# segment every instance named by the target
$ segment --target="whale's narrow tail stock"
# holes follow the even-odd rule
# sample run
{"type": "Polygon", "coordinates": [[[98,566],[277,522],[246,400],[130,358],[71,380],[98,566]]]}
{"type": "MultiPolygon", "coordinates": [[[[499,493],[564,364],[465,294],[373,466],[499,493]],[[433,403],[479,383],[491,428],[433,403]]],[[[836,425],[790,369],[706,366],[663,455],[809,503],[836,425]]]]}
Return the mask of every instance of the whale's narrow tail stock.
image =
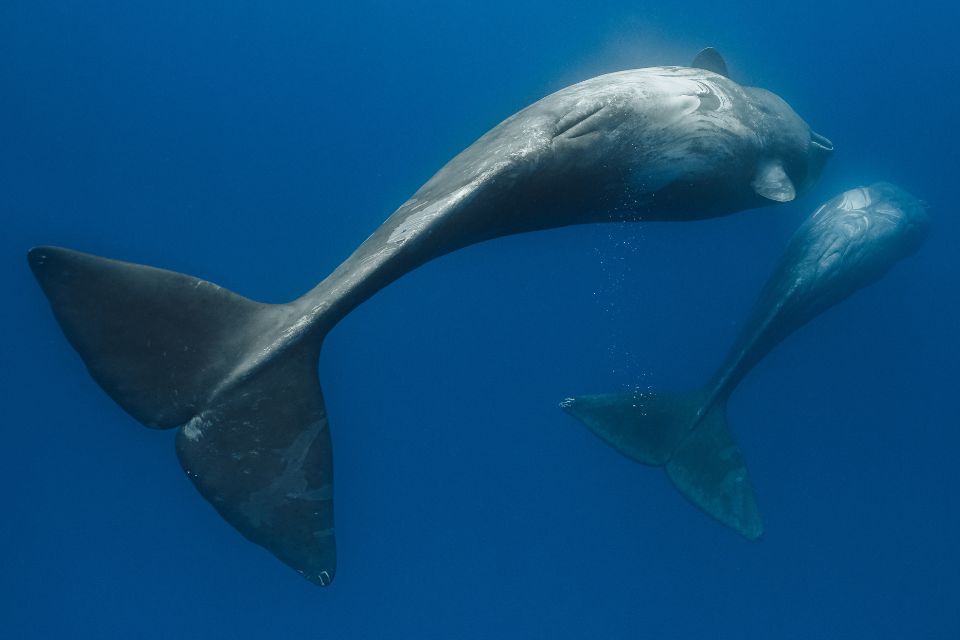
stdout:
{"type": "Polygon", "coordinates": [[[296,339],[300,316],[293,305],[270,305],[254,302],[203,280],[173,272],[101,258],[60,248],[40,247],[29,251],[29,263],[50,302],[57,320],[98,384],[127,412],[146,426],[163,429],[181,426],[175,443],[181,465],[204,497],[248,539],[263,546],[308,579],[320,585],[330,584],[335,572],[335,541],[333,533],[331,442],[316,368],[322,335],[296,339]]]}
{"type": "Polygon", "coordinates": [[[700,417],[699,412],[707,403],[707,393],[700,391],[684,393],[657,393],[643,392],[616,394],[585,395],[565,399],[560,406],[587,426],[591,431],[628,458],[651,466],[662,466],[677,489],[703,511],[752,540],[761,536],[763,527],[746,467],[738,447],[727,425],[725,403],[715,403],[700,417]]]}

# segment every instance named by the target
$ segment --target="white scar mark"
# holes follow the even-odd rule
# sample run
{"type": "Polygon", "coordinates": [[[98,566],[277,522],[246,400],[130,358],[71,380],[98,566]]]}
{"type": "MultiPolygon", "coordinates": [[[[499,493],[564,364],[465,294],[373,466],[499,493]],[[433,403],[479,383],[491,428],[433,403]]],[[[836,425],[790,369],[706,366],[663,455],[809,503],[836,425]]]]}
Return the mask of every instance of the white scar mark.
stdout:
{"type": "Polygon", "coordinates": [[[387,243],[404,242],[427,226],[431,221],[442,216],[448,211],[466,199],[475,189],[477,185],[483,182],[492,171],[488,170],[480,174],[466,185],[410,214],[395,228],[388,238],[387,243]]]}
{"type": "Polygon", "coordinates": [[[281,332],[281,339],[287,339],[301,331],[310,324],[311,318],[310,316],[304,316],[295,322],[290,326],[281,332]]]}
{"type": "Polygon", "coordinates": [[[286,447],[274,452],[279,454],[279,461],[284,468],[275,472],[270,484],[250,494],[245,502],[240,505],[241,511],[255,527],[272,521],[275,511],[286,504],[288,500],[328,501],[332,499],[333,493],[332,485],[326,484],[312,489],[306,474],[307,470],[305,462],[317,436],[326,429],[326,421],[321,419],[310,424],[286,447]]]}
{"type": "Polygon", "coordinates": [[[208,411],[204,411],[194,417],[184,425],[182,431],[184,436],[190,441],[195,442],[199,440],[204,434],[204,430],[212,423],[208,411]]]}

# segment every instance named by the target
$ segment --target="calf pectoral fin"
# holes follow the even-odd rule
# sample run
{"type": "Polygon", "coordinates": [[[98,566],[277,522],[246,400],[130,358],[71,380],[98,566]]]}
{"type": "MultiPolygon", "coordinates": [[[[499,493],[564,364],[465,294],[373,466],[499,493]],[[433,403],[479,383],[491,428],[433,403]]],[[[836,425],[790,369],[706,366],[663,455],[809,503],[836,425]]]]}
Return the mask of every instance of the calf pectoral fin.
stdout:
{"type": "Polygon", "coordinates": [[[788,202],[794,200],[796,196],[796,190],[780,161],[772,160],[760,164],[751,184],[755,192],[760,196],[776,202],[788,202]]]}

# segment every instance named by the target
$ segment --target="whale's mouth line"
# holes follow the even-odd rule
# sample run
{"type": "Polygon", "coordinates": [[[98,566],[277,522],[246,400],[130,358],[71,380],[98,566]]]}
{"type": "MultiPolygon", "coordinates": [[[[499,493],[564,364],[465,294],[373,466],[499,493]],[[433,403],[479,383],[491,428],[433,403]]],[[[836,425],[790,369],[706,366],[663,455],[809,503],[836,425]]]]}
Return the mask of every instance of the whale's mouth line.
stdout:
{"type": "Polygon", "coordinates": [[[811,131],[811,143],[816,146],[826,151],[832,152],[834,150],[833,143],[827,138],[821,135],[811,131]]]}

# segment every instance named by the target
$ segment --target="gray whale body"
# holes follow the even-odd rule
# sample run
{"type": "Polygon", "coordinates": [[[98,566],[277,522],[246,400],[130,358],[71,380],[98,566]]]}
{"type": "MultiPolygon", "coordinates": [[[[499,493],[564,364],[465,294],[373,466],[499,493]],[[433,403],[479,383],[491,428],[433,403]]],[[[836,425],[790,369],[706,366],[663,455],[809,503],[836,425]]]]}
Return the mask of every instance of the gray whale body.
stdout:
{"type": "Polygon", "coordinates": [[[741,86],[726,77],[721,57],[709,49],[690,67],[656,67],[603,75],[558,91],[508,118],[450,161],[404,203],[328,277],[298,300],[277,306],[255,302],[194,277],[54,247],[38,247],[29,252],[29,264],[50,302],[57,321],[99,385],[127,412],[146,426],[161,429],[180,427],[175,441],[180,464],[200,492],[234,528],[316,584],[329,585],[335,574],[332,452],[326,412],[316,366],[325,334],[351,310],[397,278],[436,257],[471,244],[504,235],[573,224],[622,220],[680,220],[721,215],[773,202],[789,201],[815,181],[833,146],[813,132],[783,100],[768,91],[741,86]]]}
{"type": "Polygon", "coordinates": [[[705,388],[686,392],[646,392],[576,396],[560,402],[562,408],[585,424],[595,434],[629,458],[648,465],[663,466],[675,486],[700,509],[752,540],[762,535],[763,527],[743,458],[726,424],[726,400],[749,371],[787,336],[826,309],[844,300],[857,290],[878,280],[900,259],[914,252],[926,236],[929,221],[923,205],[905,191],[885,182],[843,192],[817,209],[792,236],[781,260],[764,287],[748,321],[725,362],[705,388]]]}

